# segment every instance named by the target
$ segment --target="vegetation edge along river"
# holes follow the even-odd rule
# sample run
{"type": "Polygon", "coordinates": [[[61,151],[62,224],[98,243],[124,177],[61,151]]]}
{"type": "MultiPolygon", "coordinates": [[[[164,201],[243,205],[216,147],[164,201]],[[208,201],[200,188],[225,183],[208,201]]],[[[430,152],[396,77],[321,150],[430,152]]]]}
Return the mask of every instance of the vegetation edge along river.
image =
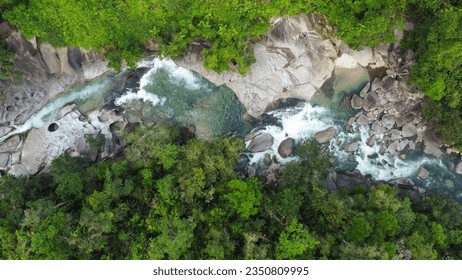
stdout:
{"type": "MultiPolygon", "coordinates": [[[[93,259],[107,258],[116,259],[154,258],[189,259],[331,258],[335,259],[392,258],[406,259],[460,258],[461,231],[460,226],[460,206],[445,198],[430,196],[412,204],[409,199],[397,197],[395,189],[382,185],[371,188],[355,188],[348,193],[329,193],[325,187],[326,174],[330,164],[329,155],[311,142],[300,145],[297,151],[301,161],[287,165],[275,184],[253,177],[240,179],[233,168],[243,146],[242,141],[236,138],[207,141],[193,139],[175,129],[157,125],[151,128],[140,127],[126,136],[127,147],[122,160],[110,160],[94,165],[83,159],[64,156],[53,162],[50,172],[30,177],[2,177],[1,224],[2,258],[93,259]]],[[[405,4],[414,5],[423,13],[436,14],[439,28],[415,29],[419,37],[436,32],[432,46],[444,43],[451,52],[437,58],[442,73],[429,82],[437,99],[441,99],[435,114],[437,125],[449,125],[439,114],[452,112],[451,121],[457,121],[458,111],[441,109],[445,106],[457,109],[458,95],[450,90],[454,84],[460,83],[457,50],[460,45],[460,33],[454,26],[460,23],[460,8],[449,1],[442,1],[431,6],[417,1],[393,1],[378,3],[367,1],[363,9],[349,11],[346,5],[344,13],[359,21],[370,19],[368,14],[394,7],[396,14],[405,12],[405,4]],[[446,30],[441,24],[449,25],[446,30]],[[453,75],[445,76],[448,71],[453,75]]],[[[139,18],[135,11],[144,10],[145,6],[134,7],[130,0],[123,5],[106,5],[104,9],[130,9],[135,19],[139,18]]],[[[238,65],[241,72],[247,60],[216,54],[226,66],[238,65]]],[[[40,3],[30,0],[28,5],[19,5],[16,14],[41,11],[40,3]]],[[[157,7],[172,8],[176,12],[196,7],[200,11],[201,6],[159,2],[157,7]]],[[[7,8],[14,7],[9,16],[14,17],[16,1],[3,1],[7,8]]],[[[314,7],[328,15],[329,4],[320,4],[314,7]]],[[[288,5],[294,14],[306,3],[288,5]]],[[[340,29],[342,25],[331,14],[331,20],[340,29]]],[[[211,22],[226,18],[220,13],[211,22]]],[[[253,3],[242,1],[243,10],[253,3]]],[[[123,43],[112,50],[124,49],[123,43]]],[[[50,34],[64,34],[54,29],[50,34]]],[[[212,50],[209,66],[214,62],[212,50]]],[[[429,65],[422,62],[424,70],[429,65]]]]}

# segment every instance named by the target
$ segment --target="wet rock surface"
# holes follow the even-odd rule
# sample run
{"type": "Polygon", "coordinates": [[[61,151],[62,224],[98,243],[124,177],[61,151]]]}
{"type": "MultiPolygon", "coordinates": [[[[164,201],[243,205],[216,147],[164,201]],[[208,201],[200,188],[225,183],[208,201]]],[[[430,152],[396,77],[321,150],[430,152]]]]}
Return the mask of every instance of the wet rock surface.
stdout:
{"type": "MultiPolygon", "coordinates": [[[[65,153],[75,156],[83,156],[95,160],[99,152],[101,158],[107,158],[115,155],[123,149],[117,136],[111,130],[111,124],[124,121],[123,117],[114,115],[113,113],[102,111],[94,111],[87,117],[81,114],[78,110],[73,109],[62,113],[60,118],[55,121],[55,129],[50,131],[48,125],[38,129],[33,128],[28,132],[22,145],[21,149],[17,149],[18,154],[18,160],[6,164],[2,166],[2,153],[0,153],[0,167],[8,170],[10,174],[17,175],[31,175],[43,170],[47,172],[52,160],[65,153]],[[85,139],[85,135],[94,136],[98,134],[102,134],[106,140],[104,145],[98,151],[91,147],[85,139]],[[99,118],[101,114],[108,114],[103,123],[99,118]]],[[[0,151],[5,150],[4,146],[8,141],[0,145],[0,151]]]]}
{"type": "Polygon", "coordinates": [[[287,138],[281,142],[278,148],[278,152],[281,157],[284,158],[291,156],[293,154],[295,146],[295,140],[291,138],[287,138]]]}
{"type": "Polygon", "coordinates": [[[257,134],[252,138],[250,143],[248,147],[247,148],[248,151],[254,153],[266,151],[272,147],[274,140],[273,136],[271,134],[267,133],[261,133],[257,134]]]}
{"type": "Polygon", "coordinates": [[[3,31],[2,36],[12,50],[16,51],[16,57],[13,70],[22,73],[20,80],[3,80],[0,84],[0,92],[2,92],[2,98],[0,102],[0,124],[9,125],[19,125],[23,123],[33,114],[43,107],[48,101],[59,93],[63,92],[76,84],[93,79],[111,70],[107,67],[107,61],[103,60],[100,54],[93,51],[87,51],[76,47],[54,48],[50,44],[37,42],[35,39],[28,41],[14,28],[3,21],[2,26],[3,31]]]}
{"type": "Polygon", "coordinates": [[[334,61],[337,57],[337,49],[332,41],[324,39],[323,33],[328,33],[316,22],[324,20],[319,16],[311,14],[302,16],[284,18],[277,18],[272,21],[272,27],[267,33],[264,39],[254,44],[254,55],[256,60],[248,74],[241,75],[236,72],[228,71],[218,74],[213,71],[206,71],[203,65],[202,49],[207,46],[196,42],[191,44],[187,55],[174,61],[179,65],[197,72],[215,84],[220,85],[225,84],[233,90],[250,115],[257,117],[261,115],[269,108],[271,103],[279,99],[296,98],[309,101],[315,93],[331,76],[335,66],[334,61]]]}
{"type": "Polygon", "coordinates": [[[319,132],[318,132],[314,135],[314,139],[320,144],[323,144],[328,142],[329,141],[334,137],[335,133],[335,128],[331,127],[319,132]]]}

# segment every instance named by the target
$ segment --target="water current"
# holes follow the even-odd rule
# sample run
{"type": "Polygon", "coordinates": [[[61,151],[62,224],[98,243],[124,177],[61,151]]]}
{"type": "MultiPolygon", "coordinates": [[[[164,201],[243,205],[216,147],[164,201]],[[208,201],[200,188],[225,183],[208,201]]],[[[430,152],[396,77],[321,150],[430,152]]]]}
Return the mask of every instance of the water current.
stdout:
{"type": "MultiPolygon", "coordinates": [[[[446,155],[440,159],[424,154],[419,147],[414,151],[408,151],[405,160],[380,154],[376,158],[367,156],[378,152],[379,146],[368,146],[365,141],[369,136],[368,128],[363,127],[349,133],[345,125],[345,120],[356,113],[343,103],[344,97],[358,92],[369,80],[367,71],[361,67],[355,70],[336,70],[329,86],[316,95],[311,103],[301,102],[294,106],[277,109],[268,113],[276,122],[260,124],[255,130],[262,130],[271,134],[275,139],[271,150],[249,155],[252,162],[260,163],[266,153],[276,156],[282,163],[297,159],[293,157],[283,159],[277,153],[278,145],[289,136],[299,142],[313,137],[315,133],[330,127],[335,127],[337,132],[335,137],[327,144],[336,159],[336,168],[340,170],[358,169],[363,175],[369,174],[376,180],[387,181],[404,177],[411,178],[419,185],[431,190],[450,195],[462,200],[462,176],[453,172],[451,166],[460,159],[446,155]],[[343,145],[352,141],[358,141],[359,149],[352,154],[344,151],[343,145]],[[430,178],[424,181],[417,177],[417,171],[422,165],[430,172],[430,178]]],[[[177,66],[169,59],[148,58],[138,63],[138,68],[147,69],[136,87],[124,89],[122,94],[111,100],[113,106],[123,108],[130,122],[145,121],[161,122],[179,126],[195,126],[196,136],[208,139],[221,136],[243,136],[254,128],[243,120],[245,109],[230,89],[224,86],[218,87],[209,82],[196,73],[177,66]]],[[[77,86],[71,90],[55,98],[23,124],[16,126],[14,130],[0,138],[0,143],[13,135],[26,132],[32,128],[39,128],[54,122],[58,112],[65,104],[76,103],[81,111],[87,112],[101,107],[114,88],[113,84],[123,77],[123,72],[115,76],[104,76],[86,84],[77,86]]]]}

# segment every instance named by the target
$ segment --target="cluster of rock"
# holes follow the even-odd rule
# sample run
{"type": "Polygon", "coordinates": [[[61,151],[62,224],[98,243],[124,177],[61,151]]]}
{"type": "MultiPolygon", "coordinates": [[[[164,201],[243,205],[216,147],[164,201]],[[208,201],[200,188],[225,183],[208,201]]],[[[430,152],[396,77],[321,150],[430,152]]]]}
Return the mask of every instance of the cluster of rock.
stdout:
{"type": "MultiPolygon", "coordinates": [[[[0,22],[0,35],[12,50],[17,53],[13,70],[21,75],[13,79],[2,79],[0,83],[0,137],[5,135],[16,127],[22,124],[43,107],[53,98],[78,83],[93,79],[111,70],[107,67],[108,62],[102,59],[101,55],[93,51],[87,51],[76,47],[54,48],[50,44],[38,42],[35,38],[27,40],[14,28],[6,22],[0,22]]],[[[48,168],[52,160],[64,153],[86,156],[94,159],[98,154],[102,157],[112,156],[122,148],[117,139],[116,122],[124,126],[123,118],[107,111],[95,111],[85,116],[75,109],[73,104],[62,108],[51,125],[37,129],[32,129],[26,134],[15,135],[0,143],[0,173],[9,173],[16,176],[25,175],[31,175],[48,168]],[[105,145],[98,152],[91,148],[85,140],[84,135],[96,135],[102,133],[106,139],[105,145]]]]}
{"type": "Polygon", "coordinates": [[[442,141],[423,123],[421,116],[421,105],[424,100],[423,94],[419,93],[411,93],[403,80],[396,80],[389,75],[382,79],[376,78],[371,85],[369,82],[358,95],[351,96],[351,107],[360,111],[346,122],[350,131],[357,130],[361,126],[368,126],[370,136],[367,140],[367,144],[370,146],[377,144],[381,145],[380,153],[386,153],[392,156],[397,156],[404,159],[404,152],[408,149],[415,149],[418,142],[422,142],[424,138],[425,152],[436,156],[440,156],[438,147],[442,146],[442,141]],[[426,135],[432,135],[433,137],[423,137],[426,135]]]}
{"type": "Polygon", "coordinates": [[[277,18],[272,23],[272,28],[268,31],[264,40],[258,42],[253,45],[256,62],[251,67],[249,73],[241,75],[235,71],[228,71],[218,74],[214,71],[207,71],[203,65],[202,49],[208,44],[197,42],[191,45],[188,53],[184,57],[174,60],[178,65],[197,72],[212,82],[217,85],[226,85],[233,90],[250,115],[257,117],[263,114],[270,104],[280,99],[291,98],[297,98],[309,101],[315,93],[331,75],[334,68],[334,60],[337,56],[337,50],[331,41],[326,39],[317,31],[316,20],[312,14],[303,16],[291,17],[285,19],[277,18]]]}
{"type": "MultiPolygon", "coordinates": [[[[46,171],[50,166],[52,160],[65,153],[75,156],[85,156],[95,161],[97,157],[104,158],[113,156],[124,149],[119,140],[119,131],[123,128],[126,123],[123,116],[119,116],[109,111],[104,110],[91,112],[87,117],[83,115],[75,109],[75,105],[69,105],[62,108],[59,112],[55,121],[49,125],[38,129],[34,128],[29,131],[26,135],[15,135],[0,144],[0,170],[15,176],[32,175],[40,171],[46,171]],[[103,147],[96,149],[86,141],[85,136],[88,135],[94,136],[98,134],[102,134],[106,140],[103,147]]],[[[9,129],[4,128],[0,130],[0,134],[5,134],[9,129]]]]}
{"type": "Polygon", "coordinates": [[[33,114],[44,106],[48,101],[59,93],[63,92],[75,84],[95,78],[110,70],[107,66],[108,62],[102,59],[101,55],[94,51],[89,51],[74,47],[54,48],[50,44],[38,42],[35,38],[27,40],[15,29],[6,22],[0,22],[0,36],[5,39],[10,48],[17,53],[13,70],[22,75],[20,82],[9,79],[0,80],[0,125],[22,124],[33,114]]]}
{"type": "MultiPolygon", "coordinates": [[[[249,145],[247,147],[247,151],[251,153],[257,153],[267,151],[271,149],[274,143],[274,138],[271,134],[264,132],[260,131],[256,131],[248,134],[245,138],[245,142],[250,141],[249,145]]],[[[282,158],[286,158],[292,155],[294,151],[295,145],[295,139],[288,137],[279,144],[277,149],[278,153],[282,158]]]]}

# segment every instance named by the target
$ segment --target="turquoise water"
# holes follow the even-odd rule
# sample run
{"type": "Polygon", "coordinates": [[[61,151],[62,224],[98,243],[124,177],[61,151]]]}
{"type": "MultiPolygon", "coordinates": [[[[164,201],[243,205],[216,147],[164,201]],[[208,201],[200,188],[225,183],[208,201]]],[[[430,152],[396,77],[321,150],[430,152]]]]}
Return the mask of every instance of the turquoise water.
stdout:
{"type": "Polygon", "coordinates": [[[217,87],[196,73],[177,66],[170,60],[162,60],[154,58],[140,63],[139,67],[146,67],[150,70],[141,78],[139,88],[135,89],[128,89],[126,94],[117,99],[115,103],[125,108],[128,114],[134,119],[138,118],[144,121],[153,121],[157,123],[168,123],[173,125],[186,127],[191,125],[195,125],[196,136],[200,138],[209,139],[216,137],[234,135],[243,136],[252,128],[243,121],[244,108],[231,90],[225,86],[217,87]]]}

